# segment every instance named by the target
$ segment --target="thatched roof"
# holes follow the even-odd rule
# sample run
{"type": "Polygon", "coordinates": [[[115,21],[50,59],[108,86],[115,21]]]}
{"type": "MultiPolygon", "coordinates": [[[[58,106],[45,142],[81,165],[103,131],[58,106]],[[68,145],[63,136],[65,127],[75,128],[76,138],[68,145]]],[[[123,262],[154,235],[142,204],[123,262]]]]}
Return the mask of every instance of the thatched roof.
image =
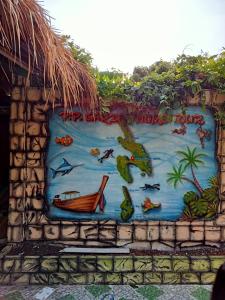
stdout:
{"type": "MultiPolygon", "coordinates": [[[[8,62],[15,64],[23,69],[27,70],[27,77],[30,79],[31,75],[42,76],[45,84],[50,86],[53,91],[59,90],[65,106],[76,104],[89,103],[90,107],[94,108],[96,104],[96,88],[95,83],[88,70],[84,65],[74,60],[69,50],[65,48],[62,40],[52,29],[50,23],[50,18],[46,11],[34,0],[0,0],[0,54],[7,58],[8,62]]],[[[0,63],[0,71],[4,71],[0,63]]]]}

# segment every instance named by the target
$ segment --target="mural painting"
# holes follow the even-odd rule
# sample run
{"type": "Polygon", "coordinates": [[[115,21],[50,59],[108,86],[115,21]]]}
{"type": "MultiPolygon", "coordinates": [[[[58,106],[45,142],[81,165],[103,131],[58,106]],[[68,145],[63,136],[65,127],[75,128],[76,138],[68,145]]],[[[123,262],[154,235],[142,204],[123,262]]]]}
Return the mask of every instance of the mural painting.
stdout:
{"type": "Polygon", "coordinates": [[[56,109],[50,118],[50,137],[47,161],[48,171],[48,187],[46,195],[49,207],[48,216],[53,219],[68,220],[116,220],[120,222],[129,222],[133,220],[181,220],[210,219],[216,216],[218,204],[217,162],[215,156],[215,124],[212,113],[208,110],[192,107],[183,112],[173,110],[173,113],[160,115],[151,110],[146,109],[141,112],[124,113],[123,109],[115,109],[105,115],[82,113],[78,110],[66,112],[61,109],[56,109]]]}

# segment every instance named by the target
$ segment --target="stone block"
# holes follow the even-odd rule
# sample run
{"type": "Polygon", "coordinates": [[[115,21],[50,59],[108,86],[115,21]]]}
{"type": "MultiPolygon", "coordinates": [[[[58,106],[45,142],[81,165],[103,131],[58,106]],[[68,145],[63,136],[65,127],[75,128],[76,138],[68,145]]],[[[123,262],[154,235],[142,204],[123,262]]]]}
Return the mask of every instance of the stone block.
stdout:
{"type": "Polygon", "coordinates": [[[62,272],[76,272],[77,270],[77,256],[64,256],[59,259],[59,271],[62,272]]]}
{"type": "Polygon", "coordinates": [[[209,273],[202,273],[201,276],[201,283],[204,284],[213,284],[215,280],[216,274],[211,272],[207,272],[209,273]]]}
{"type": "Polygon", "coordinates": [[[27,211],[26,213],[25,211],[25,216],[27,224],[37,224],[37,212],[35,211],[27,211]]]}
{"type": "Polygon", "coordinates": [[[181,281],[181,275],[178,273],[169,272],[165,272],[164,274],[163,272],[163,284],[179,284],[181,281]]]}
{"type": "Polygon", "coordinates": [[[159,226],[157,225],[148,225],[147,230],[147,240],[151,241],[155,241],[159,240],[159,226]]]}
{"type": "Polygon", "coordinates": [[[18,104],[18,120],[22,120],[23,121],[25,120],[27,115],[26,112],[25,102],[21,102],[19,103],[18,104]]]}
{"type": "Polygon", "coordinates": [[[49,274],[45,273],[37,273],[35,274],[31,274],[30,279],[30,284],[34,284],[43,285],[41,284],[47,285],[49,281],[49,274]]]}
{"type": "Polygon", "coordinates": [[[40,123],[36,122],[28,122],[26,129],[26,134],[29,136],[39,136],[40,134],[41,127],[40,123]]]}
{"type": "Polygon", "coordinates": [[[15,198],[11,197],[9,199],[9,212],[14,211],[17,209],[17,201],[19,201],[15,198]]]}
{"type": "Polygon", "coordinates": [[[158,272],[150,272],[148,273],[144,273],[144,284],[161,284],[162,282],[162,274],[158,272]]]}
{"type": "Polygon", "coordinates": [[[8,274],[0,274],[0,285],[6,285],[10,283],[10,275],[8,274]]]}
{"type": "Polygon", "coordinates": [[[104,241],[115,240],[116,238],[116,227],[114,226],[100,226],[99,229],[99,239],[104,241]]]}
{"type": "Polygon", "coordinates": [[[174,256],[172,261],[173,267],[173,271],[178,272],[186,272],[190,271],[190,262],[188,257],[182,256],[178,257],[180,256],[174,256]]]}
{"type": "Polygon", "coordinates": [[[8,220],[10,225],[14,225],[14,226],[22,224],[23,218],[23,214],[20,212],[12,211],[14,212],[10,212],[8,215],[8,220]]]}
{"type": "Polygon", "coordinates": [[[27,87],[26,93],[27,99],[30,101],[39,101],[41,99],[42,95],[42,90],[38,88],[29,87],[28,89],[27,87]]]}
{"type": "Polygon", "coordinates": [[[162,257],[164,256],[159,257],[153,256],[153,270],[157,272],[158,271],[162,271],[160,272],[165,271],[172,271],[172,268],[171,259],[167,257],[162,257]]]}
{"type": "Polygon", "coordinates": [[[88,273],[87,278],[87,283],[90,284],[96,284],[96,285],[100,284],[104,284],[104,274],[98,273],[88,273]]]}
{"type": "Polygon", "coordinates": [[[114,271],[117,272],[124,272],[133,271],[134,269],[133,263],[133,259],[130,257],[119,257],[115,256],[114,259],[114,271]]]}
{"type": "Polygon", "coordinates": [[[71,284],[86,284],[87,282],[87,274],[79,273],[74,273],[76,274],[70,273],[69,276],[68,283],[71,284]]]}
{"type": "Polygon", "coordinates": [[[25,153],[21,152],[15,152],[13,156],[13,162],[15,167],[23,167],[25,164],[25,153]]]}
{"type": "Polygon", "coordinates": [[[35,104],[37,105],[33,105],[32,114],[32,119],[35,121],[42,122],[40,121],[45,121],[47,117],[47,113],[49,109],[49,105],[47,104],[35,104]]]}
{"type": "Polygon", "coordinates": [[[17,112],[17,103],[15,102],[11,102],[10,109],[10,120],[16,120],[18,119],[17,112]]]}
{"type": "Polygon", "coordinates": [[[213,272],[217,272],[217,271],[221,265],[225,263],[225,256],[211,256],[209,257],[211,264],[211,269],[213,272]]]}
{"type": "Polygon", "coordinates": [[[18,181],[19,179],[20,172],[18,171],[21,171],[17,168],[13,168],[11,169],[10,170],[10,181],[18,181]]]}
{"type": "Polygon", "coordinates": [[[143,284],[144,278],[143,273],[138,273],[134,272],[136,273],[126,273],[122,274],[123,280],[123,284],[135,285],[139,284],[143,284]]]}
{"type": "Polygon", "coordinates": [[[23,95],[22,90],[20,87],[14,87],[11,94],[11,99],[15,101],[18,101],[23,100],[23,96],[21,95],[23,95]]]}
{"type": "Polygon", "coordinates": [[[134,235],[134,239],[138,241],[146,241],[147,239],[147,226],[136,225],[135,228],[134,235]]]}
{"type": "Polygon", "coordinates": [[[26,272],[28,273],[32,272],[33,273],[38,272],[39,268],[39,258],[24,258],[24,260],[22,260],[22,272],[26,272]]]}
{"type": "Polygon", "coordinates": [[[21,272],[21,260],[19,259],[14,258],[6,257],[4,261],[3,262],[3,272],[6,273],[10,273],[17,272],[15,273],[21,272]]]}
{"type": "Polygon", "coordinates": [[[198,257],[194,258],[192,256],[191,263],[191,270],[195,272],[209,272],[210,270],[210,262],[207,257],[202,257],[196,258],[198,257]]]}
{"type": "Polygon", "coordinates": [[[42,239],[43,231],[42,226],[36,225],[38,226],[32,225],[34,226],[29,225],[31,226],[28,226],[28,228],[26,232],[26,236],[27,240],[40,240],[42,239]]]}
{"type": "Polygon", "coordinates": [[[112,272],[113,270],[113,257],[111,256],[98,256],[97,259],[97,270],[103,272],[112,272]]]}
{"type": "Polygon", "coordinates": [[[220,214],[216,220],[216,225],[221,226],[225,226],[225,214],[221,215],[220,214]]]}
{"type": "Polygon", "coordinates": [[[68,284],[68,274],[66,273],[51,273],[49,276],[49,284],[68,284]]]}
{"type": "Polygon", "coordinates": [[[12,228],[11,237],[11,241],[14,242],[20,242],[24,240],[24,228],[22,223],[20,226],[13,226],[12,228]]]}
{"type": "Polygon", "coordinates": [[[131,240],[132,238],[132,226],[128,225],[118,225],[117,228],[117,235],[119,240],[131,240]]]}
{"type": "Polygon", "coordinates": [[[105,283],[110,284],[122,284],[122,277],[120,273],[106,273],[105,276],[105,283]]]}
{"type": "Polygon", "coordinates": [[[78,239],[79,231],[79,227],[76,225],[62,225],[61,228],[61,233],[62,239],[69,240],[71,240],[78,239]]]}
{"type": "Polygon", "coordinates": [[[80,271],[83,272],[89,272],[96,271],[97,269],[97,265],[96,256],[80,256],[78,259],[78,266],[80,271]]]}
{"type": "Polygon", "coordinates": [[[215,226],[207,226],[205,229],[205,240],[215,242],[217,242],[221,240],[221,235],[220,228],[215,226]]]}
{"type": "Polygon", "coordinates": [[[31,140],[30,144],[30,148],[28,148],[32,151],[40,151],[45,149],[47,145],[47,138],[45,137],[33,137],[31,140]]]}
{"type": "Polygon", "coordinates": [[[58,270],[58,259],[56,257],[54,258],[45,257],[41,259],[41,272],[49,272],[47,273],[57,272],[58,270]]]}
{"type": "Polygon", "coordinates": [[[55,240],[59,239],[59,234],[60,230],[58,225],[44,225],[44,234],[46,239],[49,240],[55,240]]]}
{"type": "Polygon", "coordinates": [[[24,196],[24,183],[13,183],[11,186],[12,192],[10,192],[10,196],[12,196],[18,198],[23,198],[24,196]]]}
{"type": "Polygon", "coordinates": [[[176,240],[179,241],[186,241],[190,240],[190,227],[188,226],[176,226],[176,240]]]}
{"type": "Polygon", "coordinates": [[[134,265],[135,272],[140,272],[144,271],[144,272],[148,271],[152,271],[152,258],[151,256],[147,257],[138,256],[135,258],[134,265]]]}
{"type": "Polygon", "coordinates": [[[13,134],[17,135],[18,136],[23,136],[25,133],[25,123],[22,121],[16,121],[18,122],[14,122],[13,125],[13,134]]]}
{"type": "Polygon", "coordinates": [[[16,210],[22,212],[24,212],[25,209],[29,207],[30,202],[29,199],[23,198],[18,198],[16,202],[17,202],[16,210]]]}
{"type": "Polygon", "coordinates": [[[19,273],[14,273],[13,275],[12,273],[11,280],[11,284],[16,285],[28,285],[29,283],[29,274],[19,273]]]}
{"type": "Polygon", "coordinates": [[[204,227],[202,226],[192,226],[191,229],[191,241],[203,241],[204,239],[204,227]]]}
{"type": "Polygon", "coordinates": [[[200,276],[196,273],[189,273],[191,272],[187,273],[181,274],[181,280],[182,284],[199,284],[200,282],[200,276]]]}
{"type": "Polygon", "coordinates": [[[160,240],[163,241],[174,241],[175,237],[175,226],[171,225],[163,225],[165,226],[160,226],[160,240]]]}
{"type": "Polygon", "coordinates": [[[10,141],[10,149],[13,150],[19,150],[19,138],[16,136],[11,136],[10,141]]]}
{"type": "Polygon", "coordinates": [[[97,240],[98,238],[98,226],[94,224],[92,225],[86,225],[88,226],[82,225],[80,228],[80,237],[81,239],[90,240],[97,240]]]}
{"type": "Polygon", "coordinates": [[[32,205],[32,209],[37,210],[42,210],[44,206],[44,201],[45,200],[41,199],[32,198],[31,201],[32,205]]]}

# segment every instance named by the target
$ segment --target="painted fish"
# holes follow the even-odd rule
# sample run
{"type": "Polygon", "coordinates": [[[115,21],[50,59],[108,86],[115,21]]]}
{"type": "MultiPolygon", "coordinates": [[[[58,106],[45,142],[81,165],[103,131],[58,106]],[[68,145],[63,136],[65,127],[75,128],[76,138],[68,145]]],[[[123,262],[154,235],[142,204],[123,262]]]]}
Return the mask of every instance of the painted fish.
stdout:
{"type": "Polygon", "coordinates": [[[114,158],[113,154],[114,150],[112,149],[108,149],[107,151],[106,149],[103,153],[105,154],[100,158],[97,160],[101,163],[103,163],[103,160],[110,158],[108,157],[113,157],[114,158]]]}
{"type": "Polygon", "coordinates": [[[64,157],[63,159],[63,163],[56,169],[51,168],[52,174],[52,178],[54,179],[55,177],[60,175],[63,176],[70,173],[75,167],[81,166],[84,164],[72,165],[69,163],[68,162],[64,157]]]}
{"type": "Polygon", "coordinates": [[[140,189],[144,190],[142,191],[147,190],[154,190],[155,189],[160,190],[160,184],[155,184],[151,185],[149,184],[145,184],[144,187],[140,187],[140,189]]]}
{"type": "Polygon", "coordinates": [[[97,148],[93,148],[90,150],[90,154],[93,156],[95,156],[95,157],[100,155],[100,150],[97,148]]]}
{"type": "Polygon", "coordinates": [[[161,207],[161,203],[156,204],[152,203],[151,199],[147,197],[146,196],[144,203],[143,205],[142,203],[142,207],[144,212],[148,212],[148,211],[153,209],[155,208],[159,208],[161,207]]]}
{"type": "Polygon", "coordinates": [[[72,144],[73,142],[73,138],[71,136],[67,135],[63,137],[56,137],[55,140],[56,144],[59,144],[64,146],[68,146],[72,144]]]}

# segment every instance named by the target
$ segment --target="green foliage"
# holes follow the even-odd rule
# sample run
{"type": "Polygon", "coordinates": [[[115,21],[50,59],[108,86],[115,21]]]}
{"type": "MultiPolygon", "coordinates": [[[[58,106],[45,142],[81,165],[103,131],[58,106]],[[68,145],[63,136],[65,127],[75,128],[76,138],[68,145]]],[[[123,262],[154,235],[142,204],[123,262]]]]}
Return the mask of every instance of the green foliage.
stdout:
{"type": "Polygon", "coordinates": [[[197,201],[199,197],[195,192],[191,191],[190,191],[186,193],[185,192],[184,199],[184,203],[187,205],[189,205],[193,202],[197,201]]]}
{"type": "MultiPolygon", "coordinates": [[[[95,77],[98,89],[99,95],[102,99],[102,105],[105,106],[105,99],[111,100],[120,99],[135,102],[139,102],[143,104],[150,104],[158,108],[163,111],[180,107],[182,108],[184,104],[183,101],[187,96],[192,96],[199,94],[204,101],[204,89],[216,90],[221,93],[225,93],[225,49],[218,55],[209,56],[206,52],[196,56],[191,56],[183,54],[178,56],[174,61],[170,62],[161,60],[156,62],[149,66],[139,66],[135,67],[132,76],[117,70],[113,69],[111,71],[101,72],[93,66],[93,60],[91,54],[85,49],[80,47],[74,43],[70,36],[62,36],[66,47],[70,49],[75,59],[87,66],[95,77]]],[[[217,118],[222,118],[219,114],[217,118]]]]}
{"type": "Polygon", "coordinates": [[[74,42],[69,35],[63,35],[62,38],[66,48],[67,48],[72,52],[74,59],[83,64],[87,66],[91,69],[93,68],[92,63],[93,59],[90,53],[84,48],[82,48],[76,44],[74,42]]]}
{"type": "Polygon", "coordinates": [[[172,172],[167,173],[168,177],[167,182],[169,182],[173,184],[175,189],[177,187],[178,183],[182,183],[184,179],[184,175],[185,169],[181,163],[178,167],[173,166],[172,171],[172,172]]]}
{"type": "Polygon", "coordinates": [[[99,96],[104,99],[111,99],[109,100],[117,99],[121,99],[125,100],[129,97],[125,94],[125,90],[130,86],[131,82],[127,75],[117,70],[108,71],[102,72],[100,72],[96,70],[95,75],[95,77],[98,89],[99,96]]]}
{"type": "Polygon", "coordinates": [[[189,146],[187,146],[187,150],[185,151],[177,151],[177,153],[181,155],[183,158],[179,161],[181,164],[184,163],[184,167],[185,169],[191,166],[198,168],[199,163],[200,164],[203,164],[203,162],[200,158],[204,157],[206,155],[202,153],[196,153],[197,149],[196,147],[192,149],[189,148],[189,146]]]}
{"type": "Polygon", "coordinates": [[[121,210],[121,219],[125,222],[127,222],[132,216],[134,212],[134,209],[131,197],[127,188],[128,187],[123,186],[122,188],[124,196],[124,200],[122,202],[120,206],[121,210]]]}
{"type": "Polygon", "coordinates": [[[185,206],[183,212],[183,217],[190,220],[202,218],[209,219],[214,217],[217,213],[217,209],[219,200],[218,195],[218,182],[217,177],[211,177],[209,180],[210,187],[203,190],[202,195],[200,196],[196,193],[192,191],[187,192],[184,196],[184,200],[185,206]]]}

